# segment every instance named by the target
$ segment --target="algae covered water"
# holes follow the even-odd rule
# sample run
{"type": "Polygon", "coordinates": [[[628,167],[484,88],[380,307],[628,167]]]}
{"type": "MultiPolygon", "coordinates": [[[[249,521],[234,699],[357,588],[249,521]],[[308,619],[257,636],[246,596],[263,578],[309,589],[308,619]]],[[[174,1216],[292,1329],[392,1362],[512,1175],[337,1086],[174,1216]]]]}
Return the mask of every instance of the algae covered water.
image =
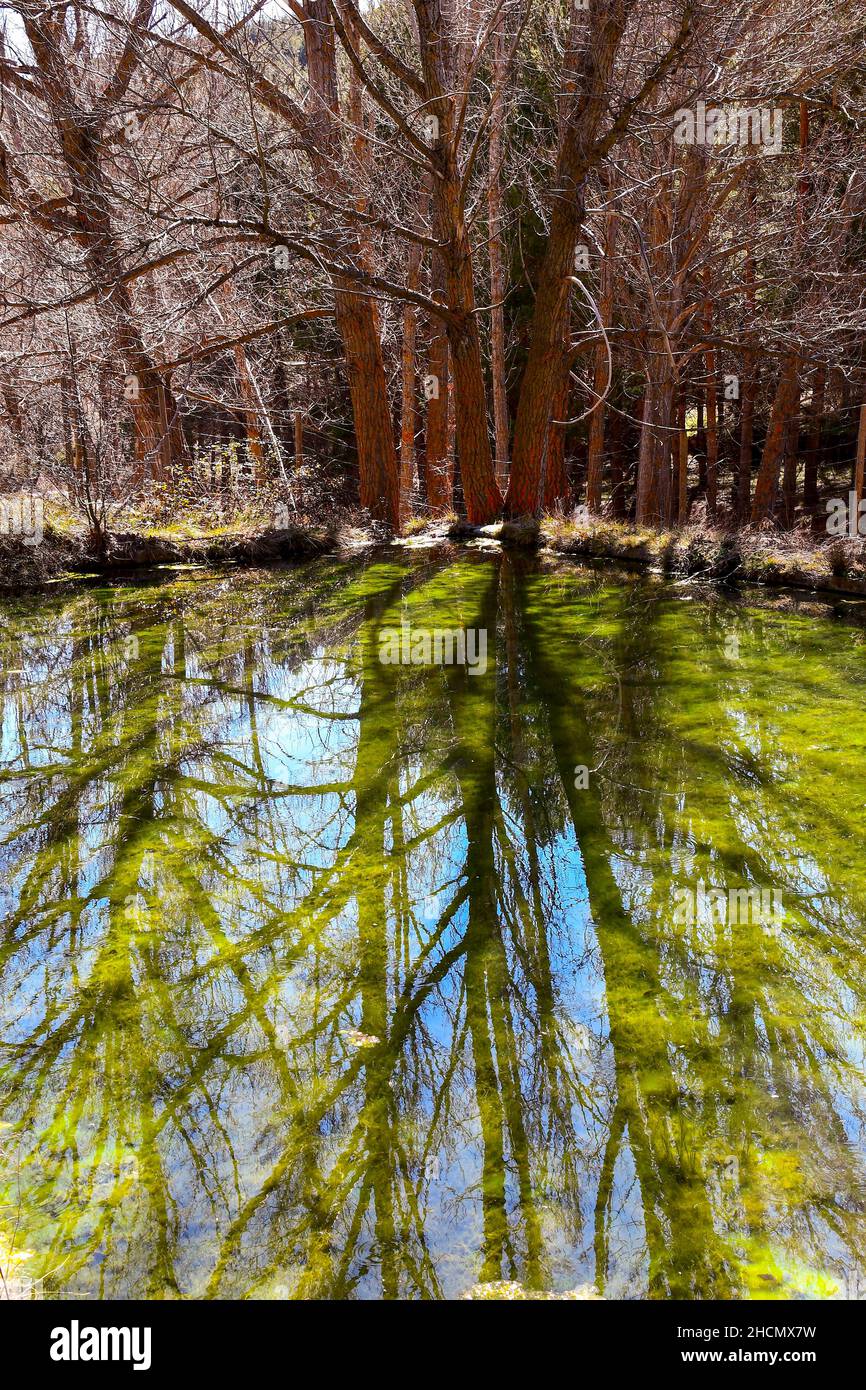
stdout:
{"type": "Polygon", "coordinates": [[[738,599],[658,581],[473,554],[395,550],[260,575],[208,575],[3,602],[0,779],[0,1272],[10,1288],[34,1284],[45,1298],[454,1298],[470,1292],[617,1298],[854,1298],[866,1295],[866,772],[866,649],[858,605],[837,612],[790,598],[738,599]]]}

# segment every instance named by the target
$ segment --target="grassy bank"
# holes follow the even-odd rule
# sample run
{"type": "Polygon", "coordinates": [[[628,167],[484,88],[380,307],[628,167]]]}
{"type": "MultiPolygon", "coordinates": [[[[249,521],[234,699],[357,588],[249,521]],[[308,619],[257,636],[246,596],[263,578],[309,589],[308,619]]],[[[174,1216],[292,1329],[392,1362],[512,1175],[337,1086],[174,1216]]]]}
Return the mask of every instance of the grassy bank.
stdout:
{"type": "MultiPolygon", "coordinates": [[[[518,521],[475,529],[458,522],[447,529],[448,538],[479,544],[526,548],[581,559],[607,559],[638,564],[673,576],[702,578],[736,584],[759,584],[866,596],[866,544],[856,540],[819,540],[805,530],[788,532],[746,531],[735,535],[706,527],[667,532],[640,528],[603,519],[580,522],[549,516],[540,522],[518,521]]],[[[415,538],[420,541],[429,531],[418,531],[415,538]]]]}
{"type": "MultiPolygon", "coordinates": [[[[414,548],[452,544],[523,549],[582,560],[612,560],[639,565],[673,576],[851,594],[866,596],[866,544],[853,540],[818,540],[809,532],[744,532],[734,535],[704,526],[676,532],[656,531],[600,519],[583,522],[548,516],[539,522],[527,520],[476,527],[452,518],[438,523],[414,521],[398,543],[414,548]]],[[[103,547],[94,550],[83,530],[46,521],[39,545],[19,535],[0,535],[0,590],[25,589],[84,576],[117,576],[138,571],[194,565],[270,566],[348,549],[373,548],[388,538],[358,518],[353,526],[343,518],[332,526],[293,525],[282,528],[248,523],[196,535],[181,528],[116,531],[108,536],[103,547]]]]}
{"type": "Polygon", "coordinates": [[[220,534],[178,538],[170,534],[122,532],[109,535],[104,546],[95,550],[83,536],[46,525],[39,544],[29,544],[20,536],[0,536],[0,589],[19,590],[64,580],[96,575],[114,576],[151,569],[199,565],[263,566],[306,558],[339,549],[340,538],[336,529],[293,526],[281,529],[227,531],[220,534]]]}

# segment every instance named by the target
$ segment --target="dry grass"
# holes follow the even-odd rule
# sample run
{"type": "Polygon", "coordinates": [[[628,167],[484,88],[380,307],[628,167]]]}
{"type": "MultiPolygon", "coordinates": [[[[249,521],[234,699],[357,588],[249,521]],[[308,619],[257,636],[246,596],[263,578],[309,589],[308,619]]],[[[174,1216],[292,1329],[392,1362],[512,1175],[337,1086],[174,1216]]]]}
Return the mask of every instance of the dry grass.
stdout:
{"type": "Polygon", "coordinates": [[[585,520],[548,516],[543,519],[540,529],[542,544],[555,553],[636,561],[672,574],[812,589],[827,589],[866,594],[866,544],[860,541],[818,538],[806,527],[786,532],[773,529],[746,529],[736,532],[699,523],[677,531],[655,531],[602,517],[585,520]]]}

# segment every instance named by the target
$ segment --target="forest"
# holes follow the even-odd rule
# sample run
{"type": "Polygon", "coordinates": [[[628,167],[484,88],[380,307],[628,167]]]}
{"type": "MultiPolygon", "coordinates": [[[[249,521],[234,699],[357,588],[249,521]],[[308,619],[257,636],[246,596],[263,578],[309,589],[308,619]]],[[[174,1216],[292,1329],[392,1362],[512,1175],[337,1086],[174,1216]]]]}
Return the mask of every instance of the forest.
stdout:
{"type": "Polygon", "coordinates": [[[354,4],[352,0],[298,0],[201,10],[186,2],[45,6],[4,4],[0,186],[3,266],[0,350],[6,485],[43,489],[85,522],[98,543],[119,513],[152,525],[190,509],[224,517],[249,505],[299,521],[352,510],[393,534],[443,516],[482,526],[507,517],[580,514],[644,527],[827,528],[826,497],[863,498],[866,415],[864,399],[864,51],[866,19],[857,0],[570,0],[554,7],[523,0],[354,4]]]}

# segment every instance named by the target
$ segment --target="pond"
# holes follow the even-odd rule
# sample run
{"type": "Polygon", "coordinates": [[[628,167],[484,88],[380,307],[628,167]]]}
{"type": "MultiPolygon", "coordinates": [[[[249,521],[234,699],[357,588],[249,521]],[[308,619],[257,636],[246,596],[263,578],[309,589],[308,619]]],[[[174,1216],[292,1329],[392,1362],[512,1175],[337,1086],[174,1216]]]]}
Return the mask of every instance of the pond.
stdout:
{"type": "Polygon", "coordinates": [[[0,804],[0,1264],[10,1281],[38,1280],[43,1298],[454,1298],[501,1281],[558,1295],[613,1298],[852,1298],[866,1294],[866,770],[866,649],[861,605],[826,606],[789,596],[737,598],[681,584],[485,553],[395,549],[265,573],[206,573],[2,601],[0,804]]]}

